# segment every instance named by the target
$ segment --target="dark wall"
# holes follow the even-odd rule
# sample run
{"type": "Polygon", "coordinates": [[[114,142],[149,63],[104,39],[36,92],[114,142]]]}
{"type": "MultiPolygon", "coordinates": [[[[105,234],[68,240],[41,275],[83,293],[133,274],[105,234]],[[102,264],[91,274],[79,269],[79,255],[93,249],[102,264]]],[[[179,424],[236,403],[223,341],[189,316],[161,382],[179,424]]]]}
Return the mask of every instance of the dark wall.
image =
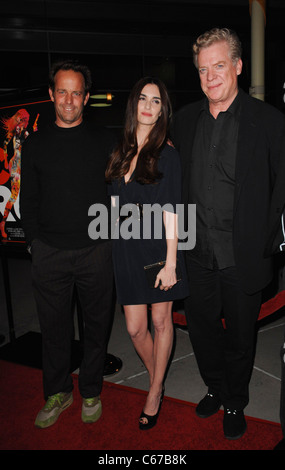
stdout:
{"type": "MultiPolygon", "coordinates": [[[[154,75],[163,79],[168,87],[175,110],[187,102],[200,98],[201,94],[197,73],[192,63],[191,46],[196,37],[207,29],[216,26],[226,26],[236,30],[243,42],[243,71],[239,84],[245,91],[249,91],[251,60],[251,21],[248,0],[210,1],[169,1],[165,0],[117,2],[111,1],[99,2],[95,1],[41,0],[17,1],[2,1],[0,7],[0,45],[1,63],[4,73],[0,73],[0,106],[32,100],[47,96],[47,80],[50,64],[59,59],[70,57],[77,58],[91,68],[93,79],[92,93],[109,91],[114,95],[113,104],[108,108],[88,108],[88,114],[94,121],[114,127],[122,125],[126,100],[130,89],[136,80],[145,75],[154,75]]],[[[284,108],[283,91],[285,60],[283,32],[285,2],[268,0],[266,16],[266,100],[280,109],[284,108]]]]}

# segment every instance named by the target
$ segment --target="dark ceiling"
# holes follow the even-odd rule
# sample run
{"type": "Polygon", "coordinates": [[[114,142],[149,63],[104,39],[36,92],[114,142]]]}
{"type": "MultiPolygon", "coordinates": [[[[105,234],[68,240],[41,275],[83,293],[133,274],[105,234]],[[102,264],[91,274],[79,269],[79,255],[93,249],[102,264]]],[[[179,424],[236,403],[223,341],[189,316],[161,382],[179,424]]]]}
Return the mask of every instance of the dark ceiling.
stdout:
{"type": "MultiPolygon", "coordinates": [[[[96,89],[113,89],[128,90],[133,82],[142,75],[153,71],[159,71],[170,87],[176,90],[197,87],[197,82],[187,83],[187,76],[194,73],[191,56],[191,44],[196,37],[206,30],[215,26],[225,26],[235,29],[243,42],[244,52],[245,75],[248,83],[250,76],[250,46],[251,20],[249,10],[249,1],[245,0],[171,0],[134,1],[50,0],[0,1],[0,48],[1,54],[0,99],[4,103],[12,97],[16,89],[18,94],[31,89],[39,90],[46,87],[48,71],[52,61],[65,57],[75,57],[86,63],[91,67],[96,89]],[[172,79],[174,68],[176,79],[172,79]]],[[[272,61],[285,62],[283,32],[285,17],[285,0],[266,0],[266,51],[268,68],[272,69],[272,61]]]]}
{"type": "MultiPolygon", "coordinates": [[[[1,36],[0,47],[3,51],[8,50],[66,52],[74,49],[78,52],[96,53],[136,53],[136,47],[138,36],[195,36],[206,29],[215,25],[229,25],[234,28],[240,33],[247,33],[250,22],[249,5],[249,0],[150,0],[117,1],[71,0],[1,0],[0,11],[0,32],[1,36]],[[113,41],[115,35],[117,40],[113,41]]],[[[285,0],[267,0],[266,5],[267,27],[268,31],[275,36],[282,31],[284,23],[285,0]]]]}

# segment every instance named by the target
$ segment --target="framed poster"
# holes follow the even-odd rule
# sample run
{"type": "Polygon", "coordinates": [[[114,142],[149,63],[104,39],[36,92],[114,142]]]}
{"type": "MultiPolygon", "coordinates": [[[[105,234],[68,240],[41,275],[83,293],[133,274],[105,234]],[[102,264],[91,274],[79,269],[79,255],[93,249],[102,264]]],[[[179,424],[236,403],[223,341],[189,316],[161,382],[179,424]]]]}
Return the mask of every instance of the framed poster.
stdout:
{"type": "Polygon", "coordinates": [[[21,226],[21,222],[19,202],[19,197],[21,185],[21,156],[22,146],[25,140],[31,133],[36,132],[42,126],[51,121],[51,115],[55,111],[49,99],[18,105],[8,106],[0,108],[0,244],[4,244],[7,246],[13,244],[25,244],[25,235],[21,226]]]}

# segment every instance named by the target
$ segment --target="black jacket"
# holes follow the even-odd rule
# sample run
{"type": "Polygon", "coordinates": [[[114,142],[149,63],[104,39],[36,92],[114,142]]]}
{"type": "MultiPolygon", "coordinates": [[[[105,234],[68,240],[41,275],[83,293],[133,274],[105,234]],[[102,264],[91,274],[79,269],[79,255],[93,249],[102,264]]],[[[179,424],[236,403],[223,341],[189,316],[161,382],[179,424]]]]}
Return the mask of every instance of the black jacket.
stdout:
{"type": "MultiPolygon", "coordinates": [[[[281,222],[281,217],[283,212],[284,218],[284,225],[285,223],[285,158],[280,159],[275,185],[272,196],[269,215],[267,243],[266,242],[265,253],[267,257],[271,254],[275,254],[280,252],[280,245],[284,240],[284,235],[281,222]]],[[[285,147],[285,135],[284,133],[282,146],[285,147]]],[[[284,227],[285,230],[285,224],[284,227]]]]}
{"type": "MultiPolygon", "coordinates": [[[[279,163],[285,159],[285,148],[283,136],[285,135],[285,118],[282,113],[270,105],[251,97],[240,89],[241,111],[236,161],[235,189],[233,219],[233,244],[235,261],[241,287],[246,293],[251,294],[262,289],[270,282],[272,275],[272,262],[270,256],[264,256],[266,242],[268,238],[269,215],[273,189],[275,184],[279,163]]],[[[172,136],[173,142],[180,154],[182,162],[183,186],[183,204],[191,203],[188,196],[189,175],[191,170],[192,149],[194,141],[196,127],[202,106],[200,101],[186,106],[180,110],[174,118],[172,129],[172,136]]],[[[282,193],[285,197],[285,189],[282,193]]]]}

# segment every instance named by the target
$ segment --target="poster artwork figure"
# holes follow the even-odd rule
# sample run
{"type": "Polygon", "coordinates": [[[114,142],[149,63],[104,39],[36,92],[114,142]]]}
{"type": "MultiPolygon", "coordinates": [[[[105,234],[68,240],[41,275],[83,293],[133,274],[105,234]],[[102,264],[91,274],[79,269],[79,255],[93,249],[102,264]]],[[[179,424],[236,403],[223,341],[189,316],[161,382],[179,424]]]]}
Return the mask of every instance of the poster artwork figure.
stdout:
{"type": "MultiPolygon", "coordinates": [[[[0,230],[3,241],[7,240],[8,236],[5,229],[5,225],[8,217],[18,197],[20,189],[21,169],[21,156],[22,144],[29,134],[27,130],[30,116],[28,112],[24,109],[20,109],[10,118],[2,119],[3,127],[5,131],[5,136],[3,144],[3,149],[1,149],[0,158],[2,162],[3,168],[0,175],[1,177],[0,184],[5,184],[10,178],[10,187],[11,195],[7,202],[4,210],[3,217],[0,223],[0,230]],[[8,147],[11,141],[12,141],[14,153],[10,160],[8,154],[8,147]]],[[[38,114],[32,130],[37,131],[37,122],[39,115],[38,114]]]]}

